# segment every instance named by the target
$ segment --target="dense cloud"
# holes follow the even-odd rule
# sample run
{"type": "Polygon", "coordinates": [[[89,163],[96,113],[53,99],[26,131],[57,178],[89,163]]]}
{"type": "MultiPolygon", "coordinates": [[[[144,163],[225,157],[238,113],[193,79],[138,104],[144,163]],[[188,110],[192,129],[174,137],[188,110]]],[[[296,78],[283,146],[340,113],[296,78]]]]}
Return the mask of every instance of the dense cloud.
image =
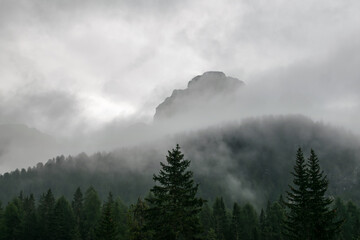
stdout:
{"type": "MultiPolygon", "coordinates": [[[[345,58],[339,58],[334,64],[341,64],[346,59],[348,51],[343,49],[346,45],[351,45],[359,39],[358,13],[359,3],[355,1],[340,2],[336,1],[304,1],[300,3],[280,1],[271,4],[261,1],[101,1],[45,1],[41,0],[23,1],[12,1],[2,0],[0,4],[1,18],[0,42],[1,84],[0,95],[7,99],[18,98],[17,90],[36,82],[46,91],[55,91],[66,92],[78,99],[78,105],[84,114],[71,116],[64,114],[70,122],[87,121],[89,126],[96,127],[112,120],[132,115],[140,115],[149,118],[154,114],[155,108],[174,88],[183,88],[189,79],[196,75],[209,70],[219,70],[250,83],[254,76],[265,71],[281,72],[289,67],[310,61],[319,62],[319,67],[335,54],[344,54],[345,58]]],[[[56,132],[55,130],[40,123],[29,123],[42,130],[56,132]]],[[[10,118],[14,121],[23,121],[20,112],[10,118]]],[[[322,86],[329,80],[319,75],[322,86]]],[[[63,133],[71,132],[72,128],[63,127],[63,133]]],[[[295,72],[285,81],[294,81],[295,72]]],[[[269,82],[267,74],[261,81],[269,82]]],[[[47,114],[45,107],[45,112],[34,117],[47,114]]],[[[57,117],[52,117],[52,121],[57,121],[57,117]]]]}
{"type": "MultiPolygon", "coordinates": [[[[246,86],[235,99],[225,99],[221,96],[215,96],[207,114],[192,121],[203,122],[202,127],[213,123],[205,120],[237,121],[246,117],[276,114],[301,113],[360,133],[357,123],[360,119],[359,98],[356,91],[359,87],[359,44],[360,32],[359,17],[360,3],[354,0],[346,1],[328,0],[295,2],[282,0],[270,3],[266,1],[226,1],[204,0],[196,1],[160,0],[90,1],[0,0],[0,124],[22,123],[58,138],[67,138],[72,149],[66,148],[64,154],[85,151],[108,150],[117,147],[160,138],[163,133],[167,134],[175,132],[171,125],[166,128],[162,126],[149,127],[156,108],[175,89],[185,89],[189,80],[205,71],[222,71],[245,82],[246,86]],[[221,114],[221,118],[214,118],[214,114],[221,114]]],[[[180,131],[186,129],[191,120],[186,114],[176,125],[180,131]]]]}

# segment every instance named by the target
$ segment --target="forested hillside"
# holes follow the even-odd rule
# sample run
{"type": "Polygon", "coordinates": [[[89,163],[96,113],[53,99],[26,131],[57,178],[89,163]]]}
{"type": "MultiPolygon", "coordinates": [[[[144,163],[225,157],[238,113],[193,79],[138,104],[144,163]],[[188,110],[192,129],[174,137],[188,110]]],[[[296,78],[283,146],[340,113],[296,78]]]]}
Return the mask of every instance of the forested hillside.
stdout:
{"type": "Polygon", "coordinates": [[[195,180],[200,183],[199,195],[207,199],[213,199],[217,196],[223,196],[228,202],[239,201],[243,202],[250,201],[258,208],[264,206],[267,200],[275,201],[280,194],[284,192],[291,177],[290,172],[294,159],[294,153],[300,145],[306,153],[312,148],[316,149],[318,155],[331,183],[328,193],[358,202],[360,198],[359,177],[358,172],[360,157],[359,143],[357,138],[343,130],[330,127],[321,123],[317,123],[300,116],[283,116],[248,120],[239,125],[235,123],[224,127],[216,127],[197,132],[192,132],[167,138],[161,143],[148,144],[134,148],[122,149],[108,153],[100,153],[89,156],[82,154],[71,157],[60,156],[50,160],[45,164],[39,164],[26,170],[18,170],[0,175],[0,198],[3,203],[7,203],[12,196],[18,195],[21,190],[25,194],[33,193],[36,199],[50,187],[55,196],[65,195],[69,199],[78,186],[84,189],[91,185],[98,190],[101,199],[105,199],[109,191],[120,197],[127,203],[134,202],[138,198],[146,195],[151,184],[150,180],[153,173],[160,169],[158,164],[164,157],[164,152],[176,143],[180,144],[187,158],[193,162],[191,167],[195,174],[195,180]]]}
{"type": "Polygon", "coordinates": [[[307,161],[300,147],[298,151],[292,172],[293,178],[284,199],[281,194],[276,202],[267,201],[266,207],[258,211],[251,202],[244,203],[234,202],[227,206],[222,196],[210,201],[197,197],[199,185],[193,182],[193,173],[187,169],[192,161],[185,159],[178,145],[166,155],[166,162],[160,162],[161,168],[158,174],[153,174],[154,185],[150,190],[150,194],[144,199],[139,198],[133,203],[126,206],[119,197],[114,197],[110,191],[105,201],[101,201],[97,192],[93,187],[88,187],[83,195],[81,188],[77,188],[72,197],[67,199],[63,196],[55,198],[51,189],[43,193],[37,202],[32,194],[26,195],[21,192],[3,207],[0,203],[0,240],[15,239],[33,240],[40,239],[79,240],[83,239],[106,240],[196,239],[219,240],[236,240],[240,239],[255,240],[310,239],[334,239],[351,240],[360,238],[360,210],[357,205],[350,201],[346,203],[339,198],[335,200],[325,194],[329,183],[326,176],[319,166],[319,160],[312,149],[307,161]]]}

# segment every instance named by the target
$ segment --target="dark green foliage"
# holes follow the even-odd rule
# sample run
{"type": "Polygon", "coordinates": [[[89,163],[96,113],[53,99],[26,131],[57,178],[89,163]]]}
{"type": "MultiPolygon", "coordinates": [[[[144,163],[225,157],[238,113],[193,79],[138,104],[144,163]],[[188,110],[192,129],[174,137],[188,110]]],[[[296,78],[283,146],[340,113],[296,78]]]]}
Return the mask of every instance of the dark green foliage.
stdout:
{"type": "MultiPolygon", "coordinates": [[[[262,226],[261,228],[260,226],[261,232],[262,237],[263,235],[263,239],[270,240],[280,240],[285,239],[283,235],[283,224],[285,221],[285,210],[279,202],[275,202],[273,203],[268,203],[268,206],[266,210],[266,215],[264,220],[261,220],[265,222],[261,224],[262,226]]],[[[261,215],[260,218],[261,219],[261,215]]]]}
{"type": "Polygon", "coordinates": [[[0,200],[0,240],[5,240],[4,235],[5,231],[4,220],[4,211],[0,200]]]}
{"type": "Polygon", "coordinates": [[[360,237],[360,211],[356,205],[352,202],[350,200],[347,204],[346,208],[347,212],[347,219],[346,223],[349,227],[350,236],[356,237],[356,238],[360,237]]]}
{"type": "Polygon", "coordinates": [[[128,210],[126,206],[121,200],[122,199],[118,198],[114,201],[113,208],[113,210],[114,220],[116,224],[117,239],[122,240],[128,239],[127,232],[127,212],[128,210]]]}
{"type": "Polygon", "coordinates": [[[340,221],[345,220],[342,225],[342,230],[339,235],[339,239],[342,240],[351,240],[358,239],[360,236],[360,210],[355,204],[350,201],[347,204],[343,202],[340,198],[336,198],[335,203],[335,207],[337,215],[336,220],[336,221],[340,221]]]}
{"type": "Polygon", "coordinates": [[[320,168],[318,159],[314,151],[312,149],[307,165],[301,149],[299,149],[297,153],[295,166],[292,174],[294,178],[293,182],[296,187],[290,186],[290,191],[287,192],[288,201],[285,205],[290,209],[287,215],[286,226],[287,234],[290,239],[335,239],[337,234],[340,230],[340,225],[342,224],[342,220],[336,221],[336,211],[329,208],[333,200],[325,195],[329,183],[320,168]]]}
{"type": "Polygon", "coordinates": [[[128,219],[129,239],[132,240],[150,240],[152,236],[152,231],[148,229],[147,230],[146,216],[145,216],[148,209],[149,208],[145,201],[142,201],[139,197],[138,200],[136,204],[135,205],[131,205],[128,214],[128,219]]]}
{"type": "Polygon", "coordinates": [[[95,229],[97,225],[97,223],[100,218],[101,212],[100,213],[101,202],[99,198],[97,193],[93,187],[89,187],[85,193],[84,199],[83,214],[83,232],[83,238],[86,240],[92,240],[96,239],[95,233],[95,229]]]}
{"type": "Polygon", "coordinates": [[[76,223],[71,207],[67,200],[62,196],[56,202],[54,209],[54,226],[52,234],[54,237],[54,239],[68,240],[72,240],[73,239],[75,235],[76,223]]]}
{"type": "Polygon", "coordinates": [[[41,197],[40,197],[38,209],[39,223],[40,228],[39,231],[39,238],[42,240],[52,240],[54,239],[52,234],[54,230],[54,215],[55,199],[51,190],[50,188],[45,195],[44,193],[41,197]]]}
{"type": "Polygon", "coordinates": [[[242,225],[243,219],[242,212],[240,206],[236,203],[235,202],[233,208],[232,213],[231,228],[231,239],[234,240],[239,240],[242,238],[243,230],[244,230],[242,225]]]}
{"type": "Polygon", "coordinates": [[[287,191],[287,200],[286,205],[289,209],[286,222],[286,233],[289,239],[310,239],[309,235],[311,231],[311,227],[309,223],[310,218],[309,213],[310,213],[309,206],[308,181],[309,181],[308,174],[306,166],[306,162],[301,148],[299,148],[296,155],[296,161],[293,172],[290,173],[294,176],[293,185],[289,185],[290,191],[287,191]]]}
{"type": "Polygon", "coordinates": [[[3,235],[4,239],[11,240],[19,239],[20,238],[21,230],[21,209],[19,205],[15,202],[19,202],[19,199],[15,199],[7,205],[5,209],[4,216],[4,231],[3,235]]]}
{"type": "Polygon", "coordinates": [[[117,230],[116,223],[114,215],[114,203],[113,198],[111,193],[110,192],[107,201],[103,206],[101,215],[99,223],[97,227],[96,236],[97,236],[96,240],[114,240],[118,239],[117,236],[117,230]]]}
{"type": "Polygon", "coordinates": [[[330,209],[330,204],[334,201],[325,195],[328,186],[328,182],[322,171],[320,170],[319,161],[314,151],[312,149],[308,162],[308,179],[309,209],[310,217],[309,221],[311,228],[310,234],[310,239],[327,240],[334,239],[336,235],[339,231],[340,225],[342,222],[341,220],[336,222],[335,221],[336,214],[335,210],[330,209]]]}
{"type": "Polygon", "coordinates": [[[200,220],[203,231],[203,236],[204,234],[205,239],[207,239],[206,237],[210,230],[214,231],[213,226],[214,228],[214,222],[212,210],[208,204],[209,203],[204,203],[202,209],[202,210],[200,213],[200,220]]]}
{"type": "Polygon", "coordinates": [[[351,231],[352,226],[349,223],[349,218],[347,210],[345,204],[342,199],[338,198],[336,198],[334,202],[334,207],[336,210],[337,215],[335,220],[338,221],[345,219],[345,220],[341,227],[342,231],[339,235],[339,239],[342,240],[352,240],[351,231]]]}
{"type": "Polygon", "coordinates": [[[216,235],[219,240],[225,240],[228,233],[228,219],[227,217],[225,205],[222,197],[219,198],[216,198],[216,199],[213,206],[213,214],[214,228],[216,235]]]}
{"type": "Polygon", "coordinates": [[[150,190],[154,196],[146,199],[149,203],[149,207],[147,217],[148,221],[155,233],[155,239],[160,240],[195,239],[201,236],[201,229],[199,219],[199,215],[203,202],[203,200],[196,197],[198,185],[194,185],[193,177],[193,173],[187,170],[190,164],[189,160],[184,159],[184,156],[181,152],[178,144],[176,148],[168,152],[168,156],[166,158],[168,164],[160,163],[162,168],[158,175],[153,176],[154,181],[160,184],[155,186],[150,190]]]}
{"type": "Polygon", "coordinates": [[[74,196],[72,202],[72,210],[74,215],[75,223],[75,234],[79,238],[82,236],[84,236],[84,232],[80,231],[83,229],[83,195],[79,186],[74,194],[74,196]]]}
{"type": "MultiPolygon", "coordinates": [[[[114,201],[110,195],[108,199],[102,206],[101,218],[96,221],[96,231],[98,239],[154,240],[152,231],[146,225],[152,220],[145,218],[148,208],[147,203],[139,199],[137,204],[130,206],[129,210],[118,200],[114,201]],[[127,216],[127,220],[122,219],[125,213],[127,216]],[[125,235],[119,233],[119,231],[126,231],[125,235]]],[[[283,206],[278,202],[271,203],[269,202],[265,211],[262,209],[259,219],[254,208],[251,204],[241,205],[234,203],[230,218],[231,220],[226,238],[226,240],[242,240],[246,239],[253,240],[257,239],[262,240],[274,240],[289,239],[281,234],[284,229],[282,223],[285,216],[283,206]]],[[[47,196],[51,203],[51,191],[49,191],[42,197],[42,204],[36,209],[36,205],[32,195],[28,196],[20,195],[7,204],[6,209],[0,208],[0,240],[25,239],[40,239],[35,236],[42,236],[43,223],[37,220],[36,212],[41,212],[39,208],[44,208],[45,197],[47,196]]],[[[74,214],[70,205],[64,197],[60,197],[56,202],[53,208],[52,216],[47,224],[52,228],[48,235],[49,239],[59,239],[84,240],[76,229],[75,219],[74,214]]],[[[337,212],[335,222],[346,218],[342,228],[343,230],[336,239],[341,240],[355,240],[359,239],[359,226],[360,212],[358,206],[351,202],[343,202],[341,199],[337,198],[333,205],[337,212]]],[[[204,204],[201,216],[201,222],[204,227],[203,238],[207,240],[219,240],[214,228],[214,215],[210,208],[204,204]],[[206,220],[211,218],[211,222],[206,220]]],[[[218,204],[222,209],[221,198],[218,198],[218,204]]],[[[89,233],[89,229],[79,229],[89,233]]]]}
{"type": "Polygon", "coordinates": [[[266,236],[268,235],[267,232],[268,232],[267,227],[266,218],[265,213],[263,209],[262,208],[260,213],[259,220],[259,226],[260,234],[260,238],[264,240],[267,240],[268,237],[266,236]]]}
{"type": "Polygon", "coordinates": [[[21,237],[22,239],[33,240],[38,239],[38,231],[39,233],[38,224],[38,219],[36,209],[34,196],[31,193],[30,196],[23,199],[23,217],[21,225],[21,237]]]}
{"type": "Polygon", "coordinates": [[[256,211],[252,205],[248,203],[247,202],[242,209],[243,220],[241,224],[243,229],[242,236],[245,239],[254,240],[259,238],[259,224],[257,215],[256,211]]]}
{"type": "Polygon", "coordinates": [[[216,236],[215,230],[212,228],[211,227],[208,231],[205,239],[208,240],[218,240],[218,238],[216,236]]]}

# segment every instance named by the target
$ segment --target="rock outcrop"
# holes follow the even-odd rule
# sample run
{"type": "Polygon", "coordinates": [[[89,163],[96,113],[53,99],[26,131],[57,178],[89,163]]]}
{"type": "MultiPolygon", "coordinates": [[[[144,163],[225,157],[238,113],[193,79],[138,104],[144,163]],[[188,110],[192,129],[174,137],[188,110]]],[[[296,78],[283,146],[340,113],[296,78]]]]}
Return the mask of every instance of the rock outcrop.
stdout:
{"type": "Polygon", "coordinates": [[[211,71],[195,77],[189,82],[187,88],[182,90],[174,90],[171,96],[165,99],[156,109],[154,120],[157,121],[168,120],[175,117],[180,116],[184,113],[189,112],[195,112],[202,109],[208,109],[210,103],[211,104],[213,99],[228,97],[234,95],[245,83],[239,80],[239,79],[227,76],[222,72],[211,71]]]}

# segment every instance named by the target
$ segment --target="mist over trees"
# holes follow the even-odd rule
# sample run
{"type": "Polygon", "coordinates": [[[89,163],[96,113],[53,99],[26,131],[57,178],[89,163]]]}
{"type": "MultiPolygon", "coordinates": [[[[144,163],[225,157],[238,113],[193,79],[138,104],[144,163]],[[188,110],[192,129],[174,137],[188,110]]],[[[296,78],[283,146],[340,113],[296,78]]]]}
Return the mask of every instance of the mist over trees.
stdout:
{"type": "Polygon", "coordinates": [[[123,201],[127,203],[135,202],[139,196],[145,196],[152,185],[148,180],[159,168],[158,161],[164,158],[164,152],[178,142],[182,147],[183,152],[192,160],[191,169],[195,174],[194,178],[202,187],[199,191],[199,196],[208,199],[213,199],[218,196],[223,196],[229,205],[233,201],[251,202],[258,208],[265,205],[267,200],[275,201],[287,188],[287,184],[291,178],[292,161],[295,150],[300,146],[306,151],[310,151],[311,147],[317,150],[317,154],[322,161],[322,168],[327,174],[328,180],[333,183],[329,187],[329,194],[343,197],[347,200],[359,201],[360,192],[358,174],[360,154],[359,143],[356,137],[345,131],[312,121],[306,117],[295,116],[269,117],[248,120],[240,124],[235,123],[222,127],[215,127],[170,137],[164,141],[132,148],[126,148],[107,153],[99,153],[89,156],[84,153],[73,157],[59,156],[47,162],[28,169],[18,170],[0,175],[0,200],[5,203],[22,190],[26,194],[33,193],[36,199],[50,187],[57,196],[63,195],[69,199],[78,186],[85,190],[90,184],[97,190],[101,199],[105,200],[109,191],[116,195],[122,196],[123,201]]]}

